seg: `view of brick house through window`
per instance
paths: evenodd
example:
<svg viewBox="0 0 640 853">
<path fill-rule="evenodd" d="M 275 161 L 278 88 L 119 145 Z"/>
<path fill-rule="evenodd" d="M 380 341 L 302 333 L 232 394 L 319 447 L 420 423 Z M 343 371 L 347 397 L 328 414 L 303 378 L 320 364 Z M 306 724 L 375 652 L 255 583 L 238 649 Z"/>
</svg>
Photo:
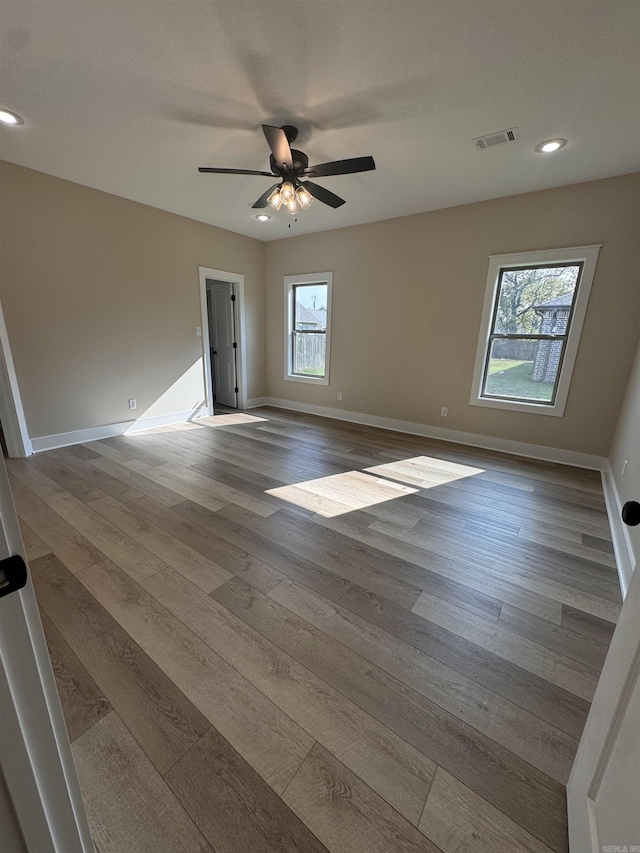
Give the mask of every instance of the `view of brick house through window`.
<svg viewBox="0 0 640 853">
<path fill-rule="evenodd" d="M 581 262 L 540 267 L 501 269 L 489 338 L 481 396 L 532 402 L 550 406 L 554 402 L 582 268 Z"/>
<path fill-rule="evenodd" d="M 543 305 L 534 306 L 534 310 L 542 317 L 540 333 L 551 335 L 564 335 L 567 329 L 570 312 L 574 294 L 570 293 L 556 298 Z M 558 372 L 563 346 L 562 341 L 538 341 L 532 374 L 533 381 L 554 382 Z"/>
</svg>

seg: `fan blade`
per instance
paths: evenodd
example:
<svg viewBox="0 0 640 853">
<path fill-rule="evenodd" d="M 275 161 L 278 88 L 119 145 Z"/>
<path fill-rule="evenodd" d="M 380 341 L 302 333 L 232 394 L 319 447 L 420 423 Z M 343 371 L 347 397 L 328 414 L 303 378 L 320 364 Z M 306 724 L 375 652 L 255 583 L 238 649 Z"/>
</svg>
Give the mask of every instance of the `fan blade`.
<svg viewBox="0 0 640 853">
<path fill-rule="evenodd" d="M 270 195 L 275 188 L 280 184 L 276 183 L 267 190 L 252 206 L 252 208 L 265 208 L 267 205 L 267 200 Z"/>
<path fill-rule="evenodd" d="M 306 188 L 313 197 L 335 209 L 339 207 L 345 203 L 345 200 L 323 187 L 306 180 L 302 185 Z"/>
<path fill-rule="evenodd" d="M 315 177 L 319 177 L 348 174 L 363 172 L 373 170 L 376 168 L 373 157 L 368 156 L 335 161 L 331 162 L 309 167 L 301 174 Z"/>
<path fill-rule="evenodd" d="M 201 173 L 235 174 L 242 175 L 261 175 L 270 177 L 274 177 L 273 173 L 269 172 L 248 170 L 233 169 L 206 167 L 199 167 L 198 170 Z"/>
<path fill-rule="evenodd" d="M 290 146 L 285 132 L 280 128 L 266 125 L 262 125 L 263 131 L 270 148 L 278 165 L 284 164 L 288 169 L 292 169 L 293 163 Z"/>
</svg>

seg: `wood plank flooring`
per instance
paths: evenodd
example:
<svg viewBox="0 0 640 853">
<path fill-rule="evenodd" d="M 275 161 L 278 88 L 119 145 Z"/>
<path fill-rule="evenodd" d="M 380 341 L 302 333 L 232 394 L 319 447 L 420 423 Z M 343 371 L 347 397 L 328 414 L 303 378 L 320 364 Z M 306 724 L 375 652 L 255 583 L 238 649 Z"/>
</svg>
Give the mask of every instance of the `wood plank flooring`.
<svg viewBox="0 0 640 853">
<path fill-rule="evenodd" d="M 89 818 L 98 853 L 195 851 L 229 853 L 465 853 L 564 853 L 568 850 L 565 786 L 621 605 L 611 538 L 599 476 L 595 473 L 265 407 L 7 461 L 12 486 Z"/>
</svg>

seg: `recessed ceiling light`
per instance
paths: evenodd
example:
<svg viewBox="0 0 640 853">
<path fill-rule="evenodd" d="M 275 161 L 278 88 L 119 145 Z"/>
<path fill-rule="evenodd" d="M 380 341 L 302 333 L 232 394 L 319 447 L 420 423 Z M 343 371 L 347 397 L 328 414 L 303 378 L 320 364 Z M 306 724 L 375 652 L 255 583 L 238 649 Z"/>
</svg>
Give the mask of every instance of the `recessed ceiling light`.
<svg viewBox="0 0 640 853">
<path fill-rule="evenodd" d="M 266 214 L 259 214 L 254 217 L 259 221 L 262 222 L 266 222 L 270 220 L 271 218 L 272 217 Z"/>
<path fill-rule="evenodd" d="M 0 122 L 6 125 L 11 126 L 15 126 L 24 124 L 24 119 L 18 115 L 10 111 L 0 107 Z"/>
<path fill-rule="evenodd" d="M 559 138 L 556 139 L 548 140 L 539 144 L 535 149 L 537 153 L 552 153 L 562 148 L 567 145 L 567 140 Z"/>
</svg>

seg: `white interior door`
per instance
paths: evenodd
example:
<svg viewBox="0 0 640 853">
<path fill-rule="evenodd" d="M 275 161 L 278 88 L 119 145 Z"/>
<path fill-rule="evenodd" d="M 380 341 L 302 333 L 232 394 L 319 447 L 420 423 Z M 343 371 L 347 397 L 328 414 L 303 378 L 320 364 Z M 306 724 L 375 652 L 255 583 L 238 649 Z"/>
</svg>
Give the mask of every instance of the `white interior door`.
<svg viewBox="0 0 640 853">
<path fill-rule="evenodd" d="M 601 853 L 606 850 L 627 851 L 640 850 L 640 570 L 636 569 L 631 580 L 621 613 L 602 672 L 567 787 L 570 853 Z"/>
<path fill-rule="evenodd" d="M 213 388 L 216 401 L 226 406 L 237 408 L 238 393 L 237 376 L 237 345 L 235 307 L 235 296 L 233 284 L 229 282 L 207 280 L 207 300 L 209 311 L 209 326 Z"/>
<path fill-rule="evenodd" d="M 4 784 L 1 791 L 0 815 L 14 817 L 13 830 L 17 826 L 22 836 L 23 848 L 31 853 L 89 853 L 94 850 L 87 823 L 72 756 L 30 577 L 25 586 L 0 598 L 0 769 Z M 16 555 L 25 556 L 4 462 L 0 456 L 0 560 Z M 0 562 L 0 591 L 10 589 L 5 584 L 7 571 Z M 0 827 L 0 849 L 4 850 L 3 828 Z M 12 828 L 7 824 L 7 839 Z"/>
</svg>

